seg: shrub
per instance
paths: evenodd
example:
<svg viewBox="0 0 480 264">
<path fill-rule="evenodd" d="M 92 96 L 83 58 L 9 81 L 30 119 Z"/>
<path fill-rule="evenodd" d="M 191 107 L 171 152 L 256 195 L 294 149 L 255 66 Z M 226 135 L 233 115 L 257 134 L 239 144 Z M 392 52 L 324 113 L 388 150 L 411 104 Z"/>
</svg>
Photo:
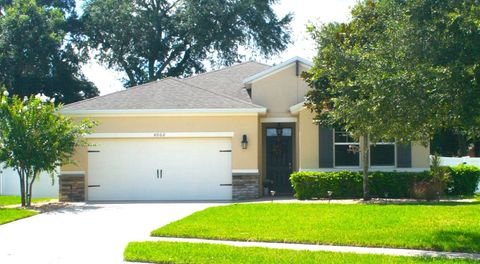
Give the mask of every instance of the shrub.
<svg viewBox="0 0 480 264">
<path fill-rule="evenodd" d="M 344 171 L 339 171 L 337 172 L 296 172 L 291 175 L 290 179 L 296 194 L 295 194 L 298 199 L 324 198 L 328 198 L 328 191 L 332 191 L 332 197 L 339 198 L 356 198 L 362 196 L 362 180 L 361 176 L 358 172 Z"/>
<path fill-rule="evenodd" d="M 430 177 L 427 178 L 420 181 L 415 182 L 414 186 L 412 191 L 414 198 L 421 199 L 431 200 L 440 199 L 441 196 L 443 196 L 448 188 L 448 184 L 450 183 L 451 175 L 449 167 L 444 167 L 440 166 L 440 157 L 436 155 L 432 159 L 432 163 L 430 171 Z"/>
<path fill-rule="evenodd" d="M 424 199 L 432 199 L 437 198 L 437 193 L 441 194 L 444 192 L 450 195 L 472 195 L 476 188 L 480 179 L 480 169 L 473 166 L 461 165 L 450 169 L 443 167 L 438 168 L 437 173 L 432 173 L 427 171 L 421 172 L 370 172 L 369 179 L 370 195 L 373 197 L 384 198 L 387 194 L 389 198 L 410 198 L 414 197 Z M 345 171 L 338 171 L 334 172 L 296 172 L 291 175 L 290 180 L 295 191 L 295 196 L 299 199 L 328 198 L 328 191 L 332 191 L 332 198 L 358 198 L 362 197 L 362 174 L 359 172 Z"/>
<path fill-rule="evenodd" d="M 369 179 L 370 195 L 373 197 L 404 198 L 408 198 L 412 197 L 412 189 L 417 182 L 425 181 L 430 178 L 429 173 L 425 171 L 426 172 L 371 172 L 369 175 Z"/>
<path fill-rule="evenodd" d="M 470 165 L 462 165 L 455 166 L 450 168 L 451 172 L 451 180 L 447 186 L 447 193 L 450 195 L 473 195 L 479 183 L 480 179 L 480 168 Z"/>
</svg>

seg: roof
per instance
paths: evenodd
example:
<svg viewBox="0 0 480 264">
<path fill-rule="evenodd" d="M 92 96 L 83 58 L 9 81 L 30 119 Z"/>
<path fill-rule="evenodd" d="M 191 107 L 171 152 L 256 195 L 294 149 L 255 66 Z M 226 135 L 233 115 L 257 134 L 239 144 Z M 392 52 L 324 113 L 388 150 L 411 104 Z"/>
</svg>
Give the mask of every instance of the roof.
<svg viewBox="0 0 480 264">
<path fill-rule="evenodd" d="M 271 67 L 268 65 L 256 62 L 245 62 L 215 71 L 205 73 L 183 79 L 185 82 L 199 86 L 219 93 L 228 95 L 242 100 L 251 102 L 251 99 L 247 92 L 243 83 L 243 80 L 249 76 L 259 73 Z"/>
<path fill-rule="evenodd" d="M 262 71 L 248 77 L 243 80 L 244 85 L 245 84 L 250 84 L 254 82 L 274 74 L 277 72 L 282 70 L 297 62 L 304 65 L 308 67 L 312 67 L 313 63 L 309 61 L 300 57 L 295 57 L 272 67 L 270 67 Z"/>
<path fill-rule="evenodd" d="M 238 64 L 218 70 L 204 73 L 183 79 L 171 77 L 137 86 L 121 91 L 84 100 L 64 106 L 62 112 L 67 114 L 84 114 L 107 113 L 112 114 L 121 113 L 126 114 L 161 113 L 226 112 L 230 113 L 239 112 L 255 112 L 264 113 L 267 109 L 253 103 L 246 89 L 246 84 L 274 73 L 297 61 L 311 67 L 311 63 L 299 57 L 295 57 L 274 67 L 256 62 L 247 62 Z"/>
<path fill-rule="evenodd" d="M 250 109 L 263 110 L 264 108 L 249 102 L 241 100 L 237 98 L 222 94 L 200 87 L 196 86 L 172 77 L 152 82 L 134 87 L 121 91 L 81 101 L 67 105 L 61 111 L 65 113 L 71 113 L 77 111 L 127 110 L 182 109 Z"/>
</svg>

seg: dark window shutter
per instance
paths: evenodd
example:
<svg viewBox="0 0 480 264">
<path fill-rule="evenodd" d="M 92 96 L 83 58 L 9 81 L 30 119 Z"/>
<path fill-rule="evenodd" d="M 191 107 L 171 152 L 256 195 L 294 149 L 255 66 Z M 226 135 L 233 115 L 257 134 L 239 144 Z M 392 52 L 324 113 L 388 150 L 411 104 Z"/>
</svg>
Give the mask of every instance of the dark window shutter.
<svg viewBox="0 0 480 264">
<path fill-rule="evenodd" d="M 412 167 L 411 148 L 411 143 L 407 143 L 409 144 L 397 144 L 397 167 L 400 168 L 410 168 Z"/>
<path fill-rule="evenodd" d="M 325 127 L 319 127 L 319 168 L 333 168 L 333 129 Z"/>
</svg>

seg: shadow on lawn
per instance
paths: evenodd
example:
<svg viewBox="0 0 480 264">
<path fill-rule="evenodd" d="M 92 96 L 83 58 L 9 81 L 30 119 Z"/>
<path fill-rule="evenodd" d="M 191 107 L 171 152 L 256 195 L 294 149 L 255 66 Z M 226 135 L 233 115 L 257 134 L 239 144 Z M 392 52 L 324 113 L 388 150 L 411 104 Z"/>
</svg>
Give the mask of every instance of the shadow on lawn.
<svg viewBox="0 0 480 264">
<path fill-rule="evenodd" d="M 466 231 L 448 231 L 444 230 L 438 232 L 434 234 L 434 238 L 432 242 L 432 246 L 437 249 L 450 251 L 459 252 L 480 253 L 480 234 Z"/>
<path fill-rule="evenodd" d="M 441 202 L 434 201 L 428 202 L 428 201 L 408 202 L 404 202 L 398 203 L 388 201 L 390 202 L 380 203 L 376 203 L 379 205 L 389 205 L 402 206 L 409 205 L 407 206 L 415 205 L 426 206 L 424 205 L 433 206 L 476 206 L 480 205 L 480 202 L 474 201 L 476 202 L 465 202 L 445 201 L 439 201 Z"/>
</svg>

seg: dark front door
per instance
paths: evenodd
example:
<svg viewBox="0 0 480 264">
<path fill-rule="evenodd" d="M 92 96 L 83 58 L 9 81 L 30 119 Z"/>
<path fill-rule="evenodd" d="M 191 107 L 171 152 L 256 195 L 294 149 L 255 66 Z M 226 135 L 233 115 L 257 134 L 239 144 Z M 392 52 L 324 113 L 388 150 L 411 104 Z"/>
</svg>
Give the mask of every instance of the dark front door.
<svg viewBox="0 0 480 264">
<path fill-rule="evenodd" d="M 289 127 L 265 127 L 266 143 L 266 167 L 267 181 L 271 184 L 270 189 L 275 190 L 277 194 L 292 194 L 293 192 L 289 178 L 290 174 L 292 173 L 293 167 L 293 128 Z"/>
</svg>

